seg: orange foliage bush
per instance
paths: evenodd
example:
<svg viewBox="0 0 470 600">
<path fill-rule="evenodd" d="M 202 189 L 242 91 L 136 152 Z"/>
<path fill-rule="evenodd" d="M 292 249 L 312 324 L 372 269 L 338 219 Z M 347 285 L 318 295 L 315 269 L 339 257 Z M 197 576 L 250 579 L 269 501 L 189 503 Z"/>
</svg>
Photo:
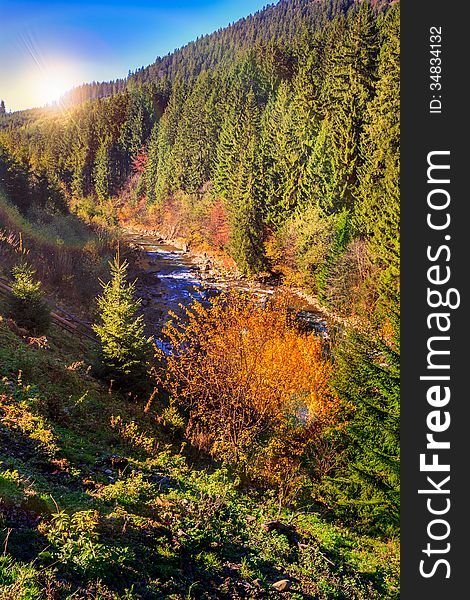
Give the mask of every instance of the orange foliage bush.
<svg viewBox="0 0 470 600">
<path fill-rule="evenodd" d="M 209 308 L 195 302 L 186 312 L 186 320 L 174 316 L 164 329 L 165 342 L 172 347 L 172 354 L 166 357 L 159 351 L 160 362 L 165 364 L 157 374 L 158 381 L 169 393 L 172 401 L 183 408 L 188 414 L 187 436 L 195 445 L 228 462 L 245 464 L 270 479 L 284 478 L 290 468 L 296 470 L 306 448 L 334 418 L 338 403 L 328 386 L 333 364 L 323 356 L 321 339 L 315 335 L 300 332 L 285 305 L 277 300 L 262 308 L 244 295 L 232 292 L 218 296 Z"/>
<path fill-rule="evenodd" d="M 206 221 L 207 236 L 211 246 L 222 251 L 228 244 L 230 231 L 225 207 L 221 199 L 217 199 L 209 211 Z"/>
</svg>

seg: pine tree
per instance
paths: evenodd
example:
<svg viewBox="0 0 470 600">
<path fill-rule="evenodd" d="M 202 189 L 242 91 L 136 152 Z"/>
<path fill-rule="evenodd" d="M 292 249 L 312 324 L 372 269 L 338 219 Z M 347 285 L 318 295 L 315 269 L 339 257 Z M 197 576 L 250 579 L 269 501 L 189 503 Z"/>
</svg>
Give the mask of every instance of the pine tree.
<svg viewBox="0 0 470 600">
<path fill-rule="evenodd" d="M 174 82 L 168 104 L 164 113 L 159 122 L 155 151 L 157 159 L 156 163 L 155 186 L 155 202 L 161 204 L 169 193 L 174 190 L 177 186 L 175 174 L 177 170 L 175 167 L 175 159 L 178 160 L 173 151 L 179 122 L 184 104 L 187 94 L 187 86 L 179 79 Z"/>
<path fill-rule="evenodd" d="M 217 121 L 218 114 L 216 109 L 217 97 L 217 82 L 204 71 L 196 81 L 191 92 L 184 103 L 180 118 L 177 124 L 177 129 L 174 144 L 172 148 L 172 153 L 175 158 L 174 164 L 176 169 L 174 176 L 178 188 L 190 193 L 196 193 L 210 178 L 214 151 L 216 147 L 218 134 Z"/>
<path fill-rule="evenodd" d="M 150 342 L 145 338 L 144 331 L 143 316 L 136 314 L 141 301 L 134 298 L 135 284 L 127 282 L 128 262 L 120 260 L 119 252 L 110 264 L 111 272 L 111 280 L 106 283 L 101 282 L 103 289 L 102 295 L 97 298 L 100 322 L 92 326 L 101 342 L 101 366 L 104 375 L 117 381 L 127 387 L 132 386 L 141 387 L 145 382 L 149 366 L 150 348 Z"/>
<path fill-rule="evenodd" d="M 276 94 L 268 104 L 264 112 L 259 154 L 261 190 L 261 198 L 265 208 L 265 220 L 271 227 L 276 228 L 283 224 L 292 214 L 297 205 L 298 199 L 298 184 L 303 165 L 302 146 L 302 139 L 295 127 L 294 119 L 296 110 L 293 105 L 293 98 L 290 84 L 285 81 L 280 84 Z"/>
<path fill-rule="evenodd" d="M 6 112 L 5 103 L 3 99 L 0 102 L 0 115 L 4 115 Z"/>
<path fill-rule="evenodd" d="M 328 305 L 328 298 L 326 292 L 333 268 L 337 259 L 344 251 L 351 237 L 350 216 L 348 209 L 343 209 L 335 215 L 335 222 L 334 231 L 328 254 L 316 275 L 317 288 L 319 300 Z"/>
<path fill-rule="evenodd" d="M 35 271 L 27 263 L 22 263 L 13 267 L 12 272 L 14 278 L 14 282 L 12 286 L 12 296 L 8 299 L 6 310 L 7 315 L 15 320 L 18 325 L 27 329 L 37 335 L 42 335 L 47 332 L 51 321 L 51 311 L 43 296 L 40 282 L 34 279 Z"/>
<path fill-rule="evenodd" d="M 400 8 L 397 4 L 388 13 L 383 24 L 384 41 L 381 48 L 375 99 L 369 105 L 366 124 L 361 142 L 362 165 L 359 172 L 358 196 L 355 213 L 355 226 L 362 235 L 367 237 L 367 247 L 369 256 L 380 272 L 378 284 L 381 305 L 393 311 L 397 310 L 399 290 L 399 226 L 400 204 L 399 184 L 400 178 L 400 154 L 399 150 L 400 132 L 399 114 L 400 100 L 400 43 L 399 30 Z"/>
<path fill-rule="evenodd" d="M 230 231 L 228 249 L 241 271 L 245 274 L 254 274 L 264 269 L 264 255 L 262 243 L 262 232 L 261 211 L 257 201 L 259 194 L 257 188 L 257 150 L 259 142 L 259 112 L 254 93 L 250 90 L 240 108 L 237 125 L 231 120 L 233 138 L 229 139 L 227 134 L 227 151 L 224 155 L 226 168 L 225 180 L 222 185 L 219 178 L 219 186 L 223 187 L 226 201 Z M 223 162 L 219 162 L 218 169 L 220 169 Z"/>
<path fill-rule="evenodd" d="M 336 388 L 345 405 L 347 425 L 343 442 L 348 451 L 343 470 L 337 473 L 334 483 L 337 487 L 338 493 L 336 500 L 344 511 L 354 518 L 359 517 L 367 527 L 383 531 L 389 529 L 396 531 L 399 523 L 400 447 L 399 439 L 400 423 L 399 401 L 400 397 L 399 341 L 398 334 L 398 314 L 390 315 L 393 325 L 394 334 L 375 339 L 360 333 L 351 333 L 337 353 Z"/>
<path fill-rule="evenodd" d="M 106 135 L 101 141 L 100 145 L 96 154 L 94 166 L 93 175 L 96 193 L 100 201 L 106 201 L 112 196 L 115 190 L 116 178 L 115 169 L 116 165 L 115 148 L 109 135 Z"/>
<path fill-rule="evenodd" d="M 378 32 L 374 15 L 368 3 L 362 1 L 359 8 L 350 12 L 347 19 L 341 18 L 336 20 L 329 29 L 329 51 L 327 55 L 326 69 L 328 74 L 323 86 L 323 100 L 327 115 L 331 124 L 332 158 L 332 183 L 334 191 L 336 208 L 353 208 L 360 154 L 359 149 L 361 135 L 368 101 L 371 99 L 375 79 L 378 48 Z"/>
<path fill-rule="evenodd" d="M 239 158 L 237 154 L 237 141 L 240 135 L 240 120 L 237 111 L 242 106 L 242 102 L 237 96 L 233 95 L 229 101 L 229 106 L 225 114 L 222 125 L 216 151 L 216 156 L 214 161 L 213 176 L 214 193 L 219 196 L 226 198 L 230 192 L 232 184 L 232 175 L 235 171 Z"/>
<path fill-rule="evenodd" d="M 148 159 L 145 166 L 144 178 L 145 182 L 145 191 L 148 205 L 154 204 L 156 199 L 155 190 L 157 179 L 157 173 L 159 157 L 158 152 L 158 132 L 159 124 L 157 121 L 153 128 L 149 139 L 148 148 Z"/>
</svg>

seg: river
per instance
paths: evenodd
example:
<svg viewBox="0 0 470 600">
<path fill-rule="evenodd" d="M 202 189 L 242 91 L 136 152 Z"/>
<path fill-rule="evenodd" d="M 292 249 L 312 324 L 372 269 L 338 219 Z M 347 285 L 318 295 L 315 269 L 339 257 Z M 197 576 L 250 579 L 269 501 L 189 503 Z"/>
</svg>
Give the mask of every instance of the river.
<svg viewBox="0 0 470 600">
<path fill-rule="evenodd" d="M 261 304 L 266 302 L 269 298 L 280 292 L 280 288 L 274 285 L 252 282 L 246 279 L 222 274 L 211 267 L 210 259 L 203 260 L 160 240 L 157 236 L 127 233 L 124 239 L 139 251 L 139 274 L 136 285 L 137 294 L 141 297 L 143 310 L 150 334 L 158 334 L 167 318 L 169 311 L 180 313 L 182 307 L 188 307 L 195 300 L 205 303 L 209 302 L 211 297 L 223 291 L 234 290 L 246 292 Z M 291 295 L 293 308 L 302 322 L 307 328 L 315 331 L 324 338 L 328 338 L 327 322 L 324 314 L 304 300 Z"/>
</svg>

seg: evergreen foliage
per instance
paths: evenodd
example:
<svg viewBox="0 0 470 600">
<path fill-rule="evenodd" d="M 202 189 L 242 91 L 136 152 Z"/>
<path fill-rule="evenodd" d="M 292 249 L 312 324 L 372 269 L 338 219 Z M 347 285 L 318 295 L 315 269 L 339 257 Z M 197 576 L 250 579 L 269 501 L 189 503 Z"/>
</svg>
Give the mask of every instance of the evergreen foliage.
<svg viewBox="0 0 470 600">
<path fill-rule="evenodd" d="M 346 468 L 336 475 L 336 500 L 339 504 L 339 509 L 360 518 L 367 528 L 389 533 L 395 531 L 399 524 L 399 489 L 400 481 L 399 458 L 400 454 L 399 435 L 399 401 L 400 395 L 399 348 L 396 334 L 390 339 L 373 339 L 370 335 L 351 333 L 339 353 L 336 387 L 344 402 L 348 421 L 344 442 L 347 449 Z"/>
<path fill-rule="evenodd" d="M 25 328 L 32 333 L 36 335 L 42 335 L 47 332 L 50 325 L 51 319 L 50 309 L 47 303 L 44 299 L 40 282 L 34 279 L 35 272 L 27 263 L 23 262 L 13 267 L 12 272 L 14 278 L 14 282 L 12 286 L 12 297 L 8 299 L 6 310 L 7 316 L 13 318 L 18 325 Z"/>
<path fill-rule="evenodd" d="M 143 316 L 136 314 L 141 301 L 134 299 L 134 284 L 127 281 L 128 262 L 121 260 L 118 253 L 112 262 L 110 262 L 111 276 L 110 282 L 102 283 L 103 291 L 97 300 L 99 311 L 99 323 L 95 324 L 93 328 L 101 343 L 101 365 L 103 375 L 127 387 L 136 386 L 138 390 L 145 385 L 147 372 L 149 368 L 150 344 L 144 334 Z"/>
</svg>

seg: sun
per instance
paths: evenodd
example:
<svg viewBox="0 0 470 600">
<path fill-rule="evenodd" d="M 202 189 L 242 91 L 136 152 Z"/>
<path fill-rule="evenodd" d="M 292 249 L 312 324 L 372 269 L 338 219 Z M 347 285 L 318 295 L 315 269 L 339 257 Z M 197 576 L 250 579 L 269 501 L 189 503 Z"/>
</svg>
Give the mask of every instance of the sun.
<svg viewBox="0 0 470 600">
<path fill-rule="evenodd" d="M 43 69 L 36 75 L 36 94 L 39 105 L 43 106 L 52 104 L 58 102 L 63 95 L 78 83 L 76 74 L 71 66 L 56 64 Z"/>
<path fill-rule="evenodd" d="M 43 105 L 51 104 L 59 100 L 62 95 L 67 91 L 67 84 L 64 84 L 63 80 L 55 76 L 47 76 L 42 80 L 41 85 L 39 91 L 40 103 Z"/>
</svg>

